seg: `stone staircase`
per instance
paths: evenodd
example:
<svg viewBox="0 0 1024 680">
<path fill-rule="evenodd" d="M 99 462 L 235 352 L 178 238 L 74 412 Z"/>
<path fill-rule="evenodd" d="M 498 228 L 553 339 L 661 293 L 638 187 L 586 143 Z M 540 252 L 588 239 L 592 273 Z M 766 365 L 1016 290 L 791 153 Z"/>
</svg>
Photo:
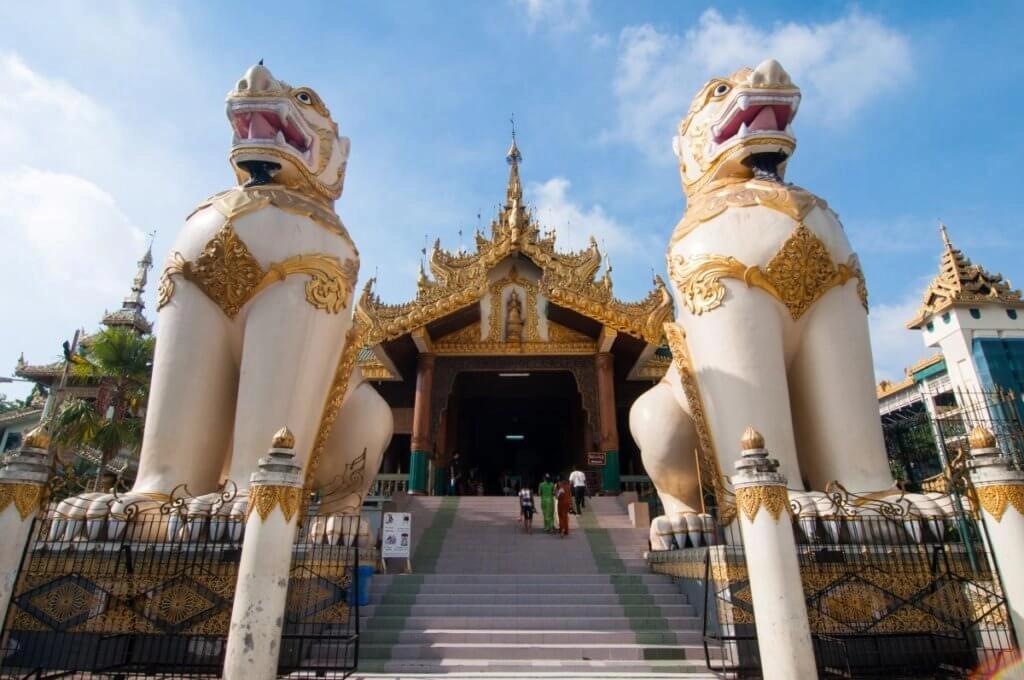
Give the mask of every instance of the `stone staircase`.
<svg viewBox="0 0 1024 680">
<path fill-rule="evenodd" d="M 409 677 L 422 674 L 455 673 L 473 676 L 510 674 L 641 677 L 654 672 L 658 676 L 713 677 L 705 668 L 700 630 L 701 623 L 677 586 L 667 577 L 649 573 L 641 554 L 647 547 L 646 530 L 633 529 L 618 498 L 591 498 L 586 513 L 572 518 L 569 538 L 545 535 L 539 515 L 532 535 L 525 534 L 518 519 L 517 499 L 504 497 L 417 497 L 410 499 L 414 535 L 413 575 L 375 575 L 369 606 L 362 609 L 359 673 L 355 676 Z"/>
</svg>

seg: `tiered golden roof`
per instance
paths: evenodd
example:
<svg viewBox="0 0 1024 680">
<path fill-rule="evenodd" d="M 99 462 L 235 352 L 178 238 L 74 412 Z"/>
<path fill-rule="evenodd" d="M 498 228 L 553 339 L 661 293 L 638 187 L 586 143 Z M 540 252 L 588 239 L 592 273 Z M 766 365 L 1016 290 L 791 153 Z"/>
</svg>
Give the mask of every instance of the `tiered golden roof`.
<svg viewBox="0 0 1024 680">
<path fill-rule="evenodd" d="M 660 345 L 663 337 L 662 324 L 673 316 L 672 299 L 661 277 L 655 276 L 651 292 L 640 302 L 624 302 L 614 296 L 610 270 L 597 277 L 603 258 L 593 237 L 587 249 L 575 252 L 556 251 L 554 233 L 542 233 L 531 212 L 524 205 L 518 166 L 521 158 L 514 141 L 507 155 L 510 168 L 505 204 L 491 225 L 489 238 L 478 232 L 475 236 L 476 252 L 467 253 L 442 250 L 438 239 L 435 243 L 429 259 L 430 276 L 421 272 L 416 299 L 397 305 L 384 304 L 373 291 L 374 278 L 369 280 L 358 303 L 357 316 L 365 331 L 363 342 L 368 346 L 397 338 L 457 310 L 478 302 L 488 291 L 488 272 L 507 257 L 522 254 L 542 270 L 538 291 L 553 303 L 599 321 L 612 329 Z"/>
<path fill-rule="evenodd" d="M 954 248 L 949 238 L 945 225 L 939 224 L 943 242 L 943 251 L 940 261 L 940 272 L 926 290 L 922 306 L 914 318 L 906 324 L 908 329 L 918 329 L 926 323 L 928 318 L 955 306 L 972 305 L 987 303 L 998 303 L 1014 307 L 1024 307 L 1021 291 L 1012 289 L 1009 281 L 1004 280 L 1001 274 L 992 274 L 979 265 L 975 265 L 958 249 Z"/>
</svg>

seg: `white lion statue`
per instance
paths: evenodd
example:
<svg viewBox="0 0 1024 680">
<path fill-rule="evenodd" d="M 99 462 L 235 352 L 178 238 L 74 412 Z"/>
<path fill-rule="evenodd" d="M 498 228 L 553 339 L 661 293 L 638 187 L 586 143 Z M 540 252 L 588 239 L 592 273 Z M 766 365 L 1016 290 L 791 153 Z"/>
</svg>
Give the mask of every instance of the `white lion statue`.
<svg viewBox="0 0 1024 680">
<path fill-rule="evenodd" d="M 359 265 L 357 248 L 333 208 L 343 189 L 349 146 L 319 95 L 309 87 L 294 87 L 276 79 L 262 63 L 250 68 L 227 96 L 227 118 L 234 135 L 229 158 L 240 184 L 201 203 L 188 217 L 162 272 L 158 304 L 158 340 L 137 478 L 132 489 L 121 497 L 92 493 L 68 499 L 58 506 L 52 533 L 96 539 L 120 537 L 133 511 L 151 512 L 177 489 L 188 489 L 190 526 L 211 517 L 211 533 L 219 533 L 244 512 L 247 483 L 280 428 L 288 427 L 274 443 L 293 447 L 309 488 L 326 488 L 330 498 L 322 509 L 329 524 L 331 514 L 358 513 L 392 433 L 392 411 L 354 367 L 360 341 L 350 312 Z M 218 491 L 228 479 L 239 488 L 238 499 L 225 503 Z M 358 531 L 336 521 L 327 532 Z"/>
</svg>

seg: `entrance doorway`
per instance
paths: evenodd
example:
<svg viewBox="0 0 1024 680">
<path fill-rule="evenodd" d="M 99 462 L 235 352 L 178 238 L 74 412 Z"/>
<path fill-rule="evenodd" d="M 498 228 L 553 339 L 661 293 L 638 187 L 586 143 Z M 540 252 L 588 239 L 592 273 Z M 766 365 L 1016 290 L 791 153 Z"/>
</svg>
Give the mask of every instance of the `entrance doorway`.
<svg viewBox="0 0 1024 680">
<path fill-rule="evenodd" d="M 586 418 L 574 376 L 568 371 L 466 371 L 457 376 L 448 404 L 446 446 L 450 454 L 459 453 L 457 467 L 461 483 L 459 493 L 499 495 L 508 490 L 514 493 L 524 484 L 535 488 L 544 474 L 567 474 L 572 466 L 583 462 L 585 448 L 584 435 Z"/>
</svg>

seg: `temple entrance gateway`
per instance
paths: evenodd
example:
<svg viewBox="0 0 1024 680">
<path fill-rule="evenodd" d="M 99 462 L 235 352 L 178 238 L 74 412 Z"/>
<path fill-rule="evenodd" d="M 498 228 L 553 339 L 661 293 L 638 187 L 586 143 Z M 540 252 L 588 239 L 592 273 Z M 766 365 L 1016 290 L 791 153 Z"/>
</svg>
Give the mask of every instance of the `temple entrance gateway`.
<svg viewBox="0 0 1024 680">
<path fill-rule="evenodd" d="M 639 302 L 626 302 L 614 297 L 611 270 L 593 238 L 583 251 L 559 252 L 553 232 L 543 231 L 524 204 L 519 173 L 521 157 L 514 142 L 507 155 L 510 167 L 505 203 L 490 226 L 490 235 L 475 234 L 475 251 L 445 251 L 437 241 L 419 275 L 415 298 L 403 304 L 385 304 L 374 292 L 372 278 L 359 300 L 356 317 L 364 348 L 358 358 L 359 368 L 393 409 L 396 436 L 385 456 L 383 474 L 407 473 L 410 494 L 447 494 L 454 453 L 465 493 L 502 494 L 507 481 L 535 484 L 544 473 L 561 474 L 587 461 L 587 452 L 602 452 L 605 466 L 590 469 L 597 490 L 617 494 L 621 489 L 620 474 L 639 474 L 643 469 L 626 423 L 632 401 L 664 375 L 672 359 L 665 342 L 663 324 L 672 318 L 672 299 L 661 279 L 655 276 L 652 290 Z"/>
<path fill-rule="evenodd" d="M 574 465 L 583 464 L 585 419 L 576 382 L 572 374 L 566 371 L 537 371 L 493 372 L 474 371 L 458 374 L 445 413 L 446 433 L 439 445 L 440 458 L 449 460 L 459 479 L 461 494 L 501 495 L 507 487 L 514 492 L 523 484 L 535 487 L 544 474 L 564 474 Z"/>
</svg>

